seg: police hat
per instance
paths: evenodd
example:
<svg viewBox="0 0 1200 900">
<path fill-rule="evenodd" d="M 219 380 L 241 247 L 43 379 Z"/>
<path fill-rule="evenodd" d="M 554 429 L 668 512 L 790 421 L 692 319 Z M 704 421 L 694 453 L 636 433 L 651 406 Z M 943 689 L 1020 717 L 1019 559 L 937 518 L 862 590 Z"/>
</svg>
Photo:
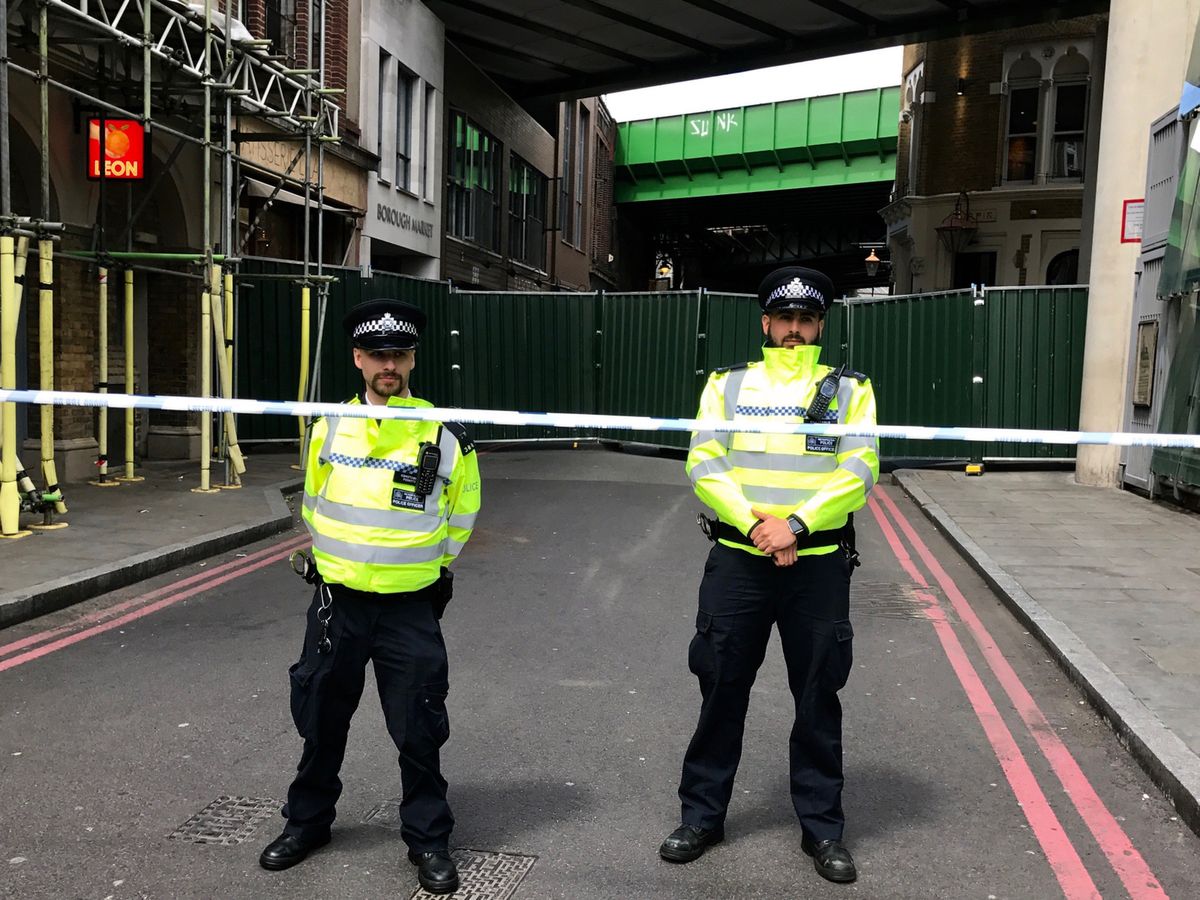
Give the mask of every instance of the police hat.
<svg viewBox="0 0 1200 900">
<path fill-rule="evenodd" d="M 784 267 L 769 273 L 759 286 L 758 298 L 763 311 L 768 313 L 788 309 L 802 309 L 825 314 L 834 300 L 834 285 L 830 278 L 817 270 L 801 267 Z"/>
<path fill-rule="evenodd" d="M 357 304 L 343 318 L 343 327 L 354 345 L 366 350 L 406 350 L 415 348 L 426 323 L 426 315 L 419 308 L 396 299 L 373 299 Z"/>
</svg>

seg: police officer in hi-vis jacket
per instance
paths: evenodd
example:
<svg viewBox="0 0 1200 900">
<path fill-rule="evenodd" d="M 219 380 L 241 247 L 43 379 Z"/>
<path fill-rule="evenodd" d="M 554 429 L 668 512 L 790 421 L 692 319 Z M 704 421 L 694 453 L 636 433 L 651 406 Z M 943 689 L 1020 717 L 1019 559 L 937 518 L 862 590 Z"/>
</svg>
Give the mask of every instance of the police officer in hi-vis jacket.
<svg viewBox="0 0 1200 900">
<path fill-rule="evenodd" d="M 855 862 L 843 844 L 841 710 L 838 695 L 852 666 L 849 596 L 851 573 L 857 564 L 851 514 L 863 506 L 880 470 L 874 438 L 701 431 L 693 434 L 686 469 L 698 498 L 717 515 L 702 522 L 713 543 L 700 587 L 696 632 L 689 649 L 689 667 L 699 680 L 702 698 L 698 725 L 685 754 L 681 781 L 682 823 L 659 847 L 663 859 L 687 863 L 721 840 L 741 750 L 750 692 L 774 627 L 778 628 L 796 709 L 789 745 L 791 799 L 802 828 L 801 846 L 822 876 L 837 883 L 856 880 Z M 758 290 L 765 342 L 762 360 L 712 372 L 702 394 L 697 419 L 754 422 L 876 424 L 874 391 L 865 375 L 819 364 L 821 334 L 834 289 L 829 277 L 809 268 L 786 267 L 769 274 Z"/>
<path fill-rule="evenodd" d="M 305 744 L 283 813 L 287 820 L 283 833 L 263 850 L 259 864 L 271 870 L 289 869 L 328 841 L 342 784 L 339 778 L 350 722 L 363 692 L 366 663 L 372 662 L 388 731 L 398 750 L 403 796 L 400 807 L 401 833 L 422 888 L 435 893 L 452 893 L 460 880 L 447 846 L 454 821 L 447 800 L 447 783 L 440 772 L 439 751 L 450 735 L 447 716 L 448 663 L 439 619 L 451 592 L 449 568 L 470 536 L 480 505 L 480 477 L 473 445 L 461 424 L 329 416 L 314 423 L 309 441 L 302 515 L 314 542 L 305 578 L 316 585 L 300 659 L 290 670 L 292 715 Z M 411 394 L 408 383 L 425 317 L 419 309 L 395 299 L 371 300 L 354 307 L 343 320 L 365 388 L 349 404 L 385 407 L 431 407 Z"/>
</svg>

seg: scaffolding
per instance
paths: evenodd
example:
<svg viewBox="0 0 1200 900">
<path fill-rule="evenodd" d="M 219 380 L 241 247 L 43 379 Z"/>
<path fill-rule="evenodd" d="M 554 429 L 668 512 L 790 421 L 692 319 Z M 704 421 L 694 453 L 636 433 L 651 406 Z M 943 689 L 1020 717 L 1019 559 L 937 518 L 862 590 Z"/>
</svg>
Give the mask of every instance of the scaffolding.
<svg viewBox="0 0 1200 900">
<path fill-rule="evenodd" d="M 313 286 L 322 323 L 329 282 L 323 271 L 325 145 L 340 142 L 339 108 L 333 97 L 344 89 L 326 87 L 326 0 L 307 0 L 302 59 L 293 60 L 267 38 L 251 36 L 238 17 L 227 15 L 230 0 L 0 0 L 0 388 L 16 387 L 15 337 L 21 302 L 18 274 L 31 240 L 35 243 L 38 266 L 40 388 L 53 389 L 55 245 L 67 226 L 51 220 L 51 156 L 50 91 L 62 92 L 85 117 L 98 117 L 99 196 L 90 252 L 72 251 L 59 256 L 88 263 L 100 308 L 98 390 L 109 392 L 116 386 L 108 383 L 108 288 L 110 283 L 124 287 L 125 392 L 133 393 L 133 297 L 137 273 L 178 276 L 199 289 L 201 396 L 212 396 L 214 372 L 221 393 L 230 398 L 236 386 L 235 353 L 239 258 L 257 223 L 241 234 L 237 200 L 244 169 L 276 183 L 263 208 L 269 208 L 285 184 L 304 190 L 303 272 L 301 277 L 302 369 L 307 374 L 309 311 Z M 134 251 L 135 224 L 188 144 L 201 148 L 203 196 L 201 246 L 193 253 L 154 253 Z M 146 183 L 146 194 L 135 209 L 129 191 L 125 226 L 114 238 L 105 226 L 108 120 L 135 119 L 149 135 L 165 136 L 177 142 L 166 160 Z M 19 537 L 21 511 L 66 512 L 55 476 L 53 408 L 42 407 L 41 432 L 43 491 L 36 491 L 17 460 L 15 404 L 5 402 L 0 413 L 0 536 Z M 9 142 L 10 91 L 21 78 L 37 93 L 40 113 L 39 211 L 12 209 Z M 232 414 L 218 421 L 217 458 L 225 463 L 225 487 L 239 487 L 243 465 Z M 242 154 L 247 141 L 294 142 L 299 146 L 286 172 L 275 171 Z M 200 413 L 200 492 L 215 492 L 210 473 L 214 443 L 210 413 Z M 100 417 L 96 484 L 114 484 L 108 472 L 107 416 Z M 125 410 L 125 473 L 116 481 L 135 481 L 133 409 Z M 302 375 L 297 398 L 311 400 L 316 386 Z M 271 126 L 259 132 L 235 129 L 246 117 Z M 315 263 L 310 232 L 313 211 L 317 215 Z M 291 173 L 303 161 L 303 181 Z"/>
</svg>

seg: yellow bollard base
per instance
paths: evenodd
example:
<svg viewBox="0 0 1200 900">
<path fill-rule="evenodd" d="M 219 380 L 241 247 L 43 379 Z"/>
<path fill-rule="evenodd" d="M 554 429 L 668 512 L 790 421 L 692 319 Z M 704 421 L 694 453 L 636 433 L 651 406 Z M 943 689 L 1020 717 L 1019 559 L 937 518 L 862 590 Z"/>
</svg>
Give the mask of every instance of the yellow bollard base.
<svg viewBox="0 0 1200 900">
<path fill-rule="evenodd" d="M 220 493 L 219 488 L 215 487 L 204 488 L 200 487 L 196 487 L 189 490 L 194 493 L 207 494 L 213 494 Z"/>
<path fill-rule="evenodd" d="M 125 475 L 115 477 L 115 481 L 123 483 L 134 483 L 144 481 L 144 477 L 140 476 L 123 476 Z"/>
<path fill-rule="evenodd" d="M 87 482 L 89 485 L 101 487 L 120 487 L 121 485 L 119 480 L 110 477 L 105 480 L 91 480 Z"/>
<path fill-rule="evenodd" d="M 984 463 L 968 463 L 965 467 L 965 474 L 969 476 L 980 476 L 984 474 Z"/>
<path fill-rule="evenodd" d="M 47 531 L 63 529 L 68 527 L 70 523 L 62 522 L 56 522 L 47 524 L 42 523 L 32 524 L 28 527 L 32 530 L 37 531 Z"/>
<path fill-rule="evenodd" d="M 31 535 L 33 533 L 28 530 L 20 530 L 16 532 L 8 534 L 0 533 L 0 539 L 6 539 L 10 540 L 23 538 Z"/>
<path fill-rule="evenodd" d="M 305 468 L 297 464 L 290 465 L 290 469 L 297 471 L 303 471 Z"/>
<path fill-rule="evenodd" d="M 235 490 L 240 489 L 244 486 L 240 483 L 220 483 L 215 485 L 215 487 L 221 490 Z"/>
</svg>

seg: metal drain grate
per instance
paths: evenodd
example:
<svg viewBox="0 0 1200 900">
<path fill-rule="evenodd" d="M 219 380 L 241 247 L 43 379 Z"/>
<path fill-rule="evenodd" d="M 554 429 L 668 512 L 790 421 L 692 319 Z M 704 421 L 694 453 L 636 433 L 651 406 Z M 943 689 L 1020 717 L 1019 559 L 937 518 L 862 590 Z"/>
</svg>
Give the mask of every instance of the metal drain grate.
<svg viewBox="0 0 1200 900">
<path fill-rule="evenodd" d="M 522 881 L 532 868 L 537 858 L 533 856 L 466 849 L 456 849 L 451 854 L 457 865 L 460 877 L 460 888 L 449 896 L 455 900 L 511 900 Z M 412 896 L 412 900 L 443 900 L 447 895 L 435 895 L 419 888 Z"/>
<path fill-rule="evenodd" d="M 278 800 L 265 798 L 227 797 L 223 796 L 214 801 L 184 823 L 169 835 L 168 839 L 204 844 L 236 845 L 250 837 L 259 824 L 277 815 L 282 804 Z"/>
<path fill-rule="evenodd" d="M 877 583 L 865 582 L 851 585 L 851 613 L 856 614 L 890 618 L 913 619 L 926 619 L 924 610 L 931 604 L 917 597 L 913 586 L 899 583 Z"/>
</svg>

